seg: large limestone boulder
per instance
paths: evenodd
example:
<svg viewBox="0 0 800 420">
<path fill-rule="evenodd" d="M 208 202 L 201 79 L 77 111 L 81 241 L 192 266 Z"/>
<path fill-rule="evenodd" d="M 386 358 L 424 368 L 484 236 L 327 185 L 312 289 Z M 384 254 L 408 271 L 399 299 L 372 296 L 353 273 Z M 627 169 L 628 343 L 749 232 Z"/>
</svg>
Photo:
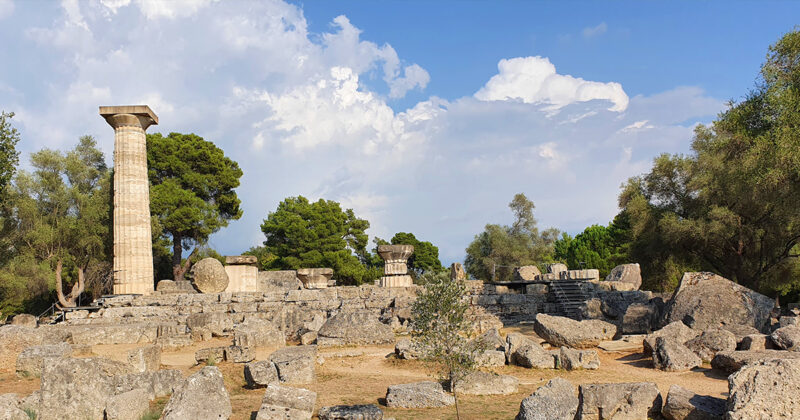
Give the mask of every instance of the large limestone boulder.
<svg viewBox="0 0 800 420">
<path fill-rule="evenodd" d="M 579 401 L 575 394 L 574 386 L 567 380 L 560 378 L 554 378 L 522 401 L 520 405 L 520 410 L 515 420 L 573 420 L 577 412 Z"/>
<path fill-rule="evenodd" d="M 667 322 L 682 321 L 691 328 L 701 330 L 716 328 L 721 328 L 726 325 L 738 324 L 750 326 L 763 331 L 768 325 L 770 313 L 774 306 L 774 300 L 715 274 L 706 272 L 685 273 L 667 306 Z"/>
<path fill-rule="evenodd" d="M 744 337 L 741 341 L 739 345 L 739 350 L 758 350 L 775 349 L 775 346 L 770 336 L 763 334 L 752 334 Z"/>
<path fill-rule="evenodd" d="M 213 312 L 211 313 L 197 313 L 189 315 L 186 321 L 187 326 L 194 337 L 196 330 L 202 333 L 207 332 L 214 336 L 225 336 L 230 334 L 234 328 L 234 323 L 232 318 L 226 313 Z"/>
<path fill-rule="evenodd" d="M 742 368 L 743 366 L 761 361 L 773 361 L 789 359 L 800 359 L 800 352 L 790 352 L 778 350 L 757 350 L 749 351 L 725 351 L 719 352 L 712 360 L 711 364 L 712 368 L 722 370 L 728 373 L 734 372 Z"/>
<path fill-rule="evenodd" d="M 0 370 L 14 371 L 16 360 L 19 354 L 25 349 L 29 347 L 43 344 L 43 337 L 41 333 L 42 328 L 33 328 L 17 325 L 0 325 L 0 356 Z"/>
<path fill-rule="evenodd" d="M 473 395 L 506 395 L 515 393 L 519 385 L 519 381 L 516 377 L 481 371 L 475 371 L 466 375 L 455 387 L 458 393 Z"/>
<path fill-rule="evenodd" d="M 626 308 L 623 316 L 621 328 L 623 334 L 651 334 L 657 315 L 657 309 L 655 305 L 647 303 L 633 303 Z"/>
<path fill-rule="evenodd" d="M 22 351 L 17 358 L 16 365 L 16 371 L 18 376 L 33 376 L 38 377 L 42 374 L 44 360 L 50 358 L 58 358 L 69 357 L 72 352 L 71 346 L 66 343 L 59 343 L 50 345 L 32 346 Z"/>
<path fill-rule="evenodd" d="M 551 369 L 556 368 L 556 360 L 553 354 L 545 350 L 537 343 L 532 341 L 528 341 L 521 345 L 514 348 L 513 352 L 511 354 L 509 363 L 512 364 L 528 368 Z"/>
<path fill-rule="evenodd" d="M 530 344 L 534 344 L 538 345 L 540 344 L 529 337 L 517 332 L 512 332 L 507 334 L 504 347 L 506 358 L 508 363 L 512 363 L 513 355 L 516 350 L 526 345 Z"/>
<path fill-rule="evenodd" d="M 16 325 L 31 328 L 36 328 L 38 324 L 38 320 L 35 316 L 28 314 L 18 314 L 13 317 L 10 322 L 10 325 Z"/>
<path fill-rule="evenodd" d="M 781 360 L 765 361 L 746 366 L 729 377 L 729 397 L 727 403 L 727 420 L 768 419 L 795 419 L 800 418 L 800 398 L 796 398 L 800 393 L 800 360 Z"/>
<path fill-rule="evenodd" d="M 772 333 L 771 338 L 772 342 L 780 349 L 792 351 L 800 351 L 800 327 L 792 325 L 779 328 Z"/>
<path fill-rule="evenodd" d="M 616 266 L 605 279 L 605 281 L 609 281 L 626 283 L 633 285 L 632 290 L 638 290 L 641 286 L 642 281 L 640 265 L 637 262 L 632 264 L 624 264 Z"/>
<path fill-rule="evenodd" d="M 668 420 L 723 420 L 725 415 L 726 407 L 726 400 L 709 396 L 698 395 L 691 391 L 676 385 L 671 385 L 661 414 Z"/>
<path fill-rule="evenodd" d="M 602 419 L 625 420 L 641 420 L 651 418 L 657 418 L 661 411 L 662 405 L 662 399 L 659 391 L 655 383 L 641 382 L 637 383 L 587 384 L 579 386 L 579 407 L 576 420 L 593 420 Z"/>
<path fill-rule="evenodd" d="M 173 393 L 175 389 L 182 385 L 184 381 L 181 371 L 173 369 L 163 369 L 165 370 L 151 371 L 114 376 L 114 394 L 124 393 L 136 389 L 143 389 L 148 392 L 150 400 L 157 398 L 165 397 Z"/>
<path fill-rule="evenodd" d="M 382 410 L 377 405 L 371 404 L 366 404 L 364 405 L 342 405 L 322 407 L 319 411 L 318 416 L 320 420 L 380 420 L 384 419 Z"/>
<path fill-rule="evenodd" d="M 58 358 L 54 359 L 46 359 L 42 374 L 40 404 L 37 411 L 40 419 L 57 419 L 66 418 L 102 420 L 107 401 L 115 392 L 115 377 L 131 373 L 131 368 L 128 364 L 101 358 Z"/>
<path fill-rule="evenodd" d="M 149 346 L 139 347 L 128 351 L 127 358 L 128 362 L 133 366 L 134 370 L 138 372 L 153 371 L 159 370 L 161 362 L 161 349 L 157 346 L 151 345 Z"/>
<path fill-rule="evenodd" d="M 318 332 L 317 342 L 320 346 L 343 345 L 358 344 L 356 345 L 386 344 L 394 342 L 394 335 L 391 326 L 381 323 L 377 315 L 369 311 L 343 311 L 328 319 Z"/>
<path fill-rule="evenodd" d="M 410 339 L 405 338 L 398 340 L 395 346 L 395 355 L 400 359 L 412 360 L 420 358 L 420 353 L 418 348 L 416 344 Z"/>
<path fill-rule="evenodd" d="M 562 272 L 568 271 L 569 270 L 567 266 L 565 264 L 561 263 L 553 263 L 548 265 L 548 273 L 557 275 L 556 276 L 558 279 L 558 275 Z"/>
<path fill-rule="evenodd" d="M 315 392 L 304 389 L 288 387 L 275 384 L 271 384 L 267 386 L 259 411 L 256 416 L 256 420 L 311 420 L 317 396 Z"/>
<path fill-rule="evenodd" d="M 565 346 L 575 348 L 586 348 L 595 347 L 602 341 L 612 339 L 615 335 L 617 331 L 617 327 L 613 324 L 599 320 L 590 320 L 576 321 L 569 318 L 549 315 L 545 314 L 537 314 L 534 328 L 537 334 L 552 345 L 560 347 Z"/>
<path fill-rule="evenodd" d="M 283 348 L 272 353 L 269 360 L 275 364 L 281 382 L 293 384 L 303 384 L 313 382 L 315 378 L 316 346 L 311 345 L 307 346 L 296 346 Z"/>
<path fill-rule="evenodd" d="M 230 418 L 232 411 L 229 395 L 225 388 L 222 374 L 216 366 L 206 366 L 186 379 L 184 383 L 176 389 L 163 410 L 162 420 L 207 419 L 226 419 Z"/>
<path fill-rule="evenodd" d="M 107 401 L 105 409 L 105 420 L 140 420 L 144 414 L 146 414 L 149 409 L 150 396 L 147 390 L 142 388 L 139 388 L 114 395 Z"/>
<path fill-rule="evenodd" d="M 407 408 L 426 408 L 450 406 L 455 403 L 454 397 L 443 391 L 441 383 L 428 381 L 422 382 L 394 385 L 388 386 L 386 397 L 386 403 L 388 407 Z"/>
<path fill-rule="evenodd" d="M 259 271 L 257 278 L 257 288 L 258 292 L 275 293 L 285 292 L 293 290 L 297 290 L 302 288 L 302 284 L 298 278 L 295 270 L 282 270 L 280 271 Z"/>
<path fill-rule="evenodd" d="M 566 347 L 560 347 L 558 359 L 560 367 L 566 370 L 576 370 L 580 369 L 593 370 L 599 369 L 600 365 L 599 354 L 594 350 L 579 350 Z"/>
<path fill-rule="evenodd" d="M 499 350 L 486 350 L 476 356 L 476 366 L 481 367 L 497 367 L 506 365 L 506 360 L 505 353 Z"/>
<path fill-rule="evenodd" d="M 711 329 L 705 331 L 699 336 L 685 343 L 686 346 L 696 354 L 705 362 L 710 362 L 717 353 L 721 351 L 732 351 L 737 349 L 737 341 L 735 335 L 729 331 L 718 329 Z"/>
<path fill-rule="evenodd" d="M 494 328 L 487 331 L 476 338 L 482 345 L 484 349 L 485 348 L 491 350 L 505 350 L 505 341 L 502 337 L 497 329 Z"/>
<path fill-rule="evenodd" d="M 266 387 L 267 385 L 280 382 L 277 369 L 273 362 L 266 360 L 264 361 L 257 361 L 246 364 L 244 368 L 244 377 L 249 387 L 252 388 Z"/>
<path fill-rule="evenodd" d="M 285 346 L 286 340 L 284 335 L 272 322 L 260 320 L 249 320 L 246 322 L 235 326 L 233 330 L 234 336 L 234 345 L 245 347 L 272 347 L 277 348 Z"/>
<path fill-rule="evenodd" d="M 19 405 L 18 396 L 15 394 L 2 394 L 0 397 L 0 419 L 9 420 L 31 420 L 27 414 Z"/>
<path fill-rule="evenodd" d="M 195 287 L 201 292 L 210 294 L 223 292 L 227 287 L 229 282 L 228 275 L 223 265 L 218 260 L 209 257 L 201 260 L 194 265 L 192 269 L 193 279 Z"/>
<path fill-rule="evenodd" d="M 656 347 L 652 355 L 654 366 L 658 369 L 670 372 L 679 372 L 686 371 L 701 365 L 703 361 L 691 350 L 676 340 L 660 337 L 656 341 Z"/>
<path fill-rule="evenodd" d="M 515 267 L 513 275 L 515 281 L 533 281 L 537 280 L 537 277 L 541 275 L 541 272 L 537 266 L 533 265 L 526 265 L 528 266 Z"/>
<path fill-rule="evenodd" d="M 676 321 L 669 324 L 663 328 L 653 333 L 646 336 L 643 342 L 644 353 L 650 353 L 655 349 L 657 338 L 667 338 L 676 342 L 683 344 L 700 335 L 702 331 L 695 330 L 687 326 L 682 321 Z"/>
</svg>

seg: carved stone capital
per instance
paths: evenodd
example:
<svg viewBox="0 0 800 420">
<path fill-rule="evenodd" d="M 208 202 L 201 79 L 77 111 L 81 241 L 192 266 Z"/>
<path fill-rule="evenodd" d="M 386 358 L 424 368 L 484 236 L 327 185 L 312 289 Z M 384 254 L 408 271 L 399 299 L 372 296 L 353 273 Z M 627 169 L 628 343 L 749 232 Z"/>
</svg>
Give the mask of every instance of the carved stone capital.
<svg viewBox="0 0 800 420">
<path fill-rule="evenodd" d="M 152 110 L 146 105 L 137 105 L 133 106 L 101 106 L 99 113 L 115 130 L 121 127 L 133 127 L 145 130 L 150 126 L 158 124 L 158 118 Z"/>
</svg>

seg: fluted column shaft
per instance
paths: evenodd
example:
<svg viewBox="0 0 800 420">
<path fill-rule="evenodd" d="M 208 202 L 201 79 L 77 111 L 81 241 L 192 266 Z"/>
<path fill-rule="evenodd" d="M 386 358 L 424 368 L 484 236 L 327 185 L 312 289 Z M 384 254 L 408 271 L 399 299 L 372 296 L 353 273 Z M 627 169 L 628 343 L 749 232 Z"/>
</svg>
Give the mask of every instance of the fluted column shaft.
<svg viewBox="0 0 800 420">
<path fill-rule="evenodd" d="M 113 249 L 114 253 L 113 264 L 114 275 L 113 294 L 151 294 L 154 289 L 154 279 L 149 198 L 149 186 L 147 170 L 146 136 L 145 131 L 147 127 L 157 121 L 151 110 L 149 115 L 140 115 L 132 113 L 104 113 L 101 107 L 101 113 L 115 130 L 113 215 L 114 221 Z M 137 107 L 107 107 L 112 108 L 139 108 Z"/>
</svg>

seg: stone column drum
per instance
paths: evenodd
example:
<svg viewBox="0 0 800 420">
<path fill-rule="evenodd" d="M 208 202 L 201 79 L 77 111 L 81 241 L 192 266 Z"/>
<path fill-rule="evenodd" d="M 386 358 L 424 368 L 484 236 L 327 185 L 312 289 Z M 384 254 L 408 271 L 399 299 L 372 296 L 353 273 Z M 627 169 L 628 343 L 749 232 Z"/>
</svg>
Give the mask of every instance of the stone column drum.
<svg viewBox="0 0 800 420">
<path fill-rule="evenodd" d="M 249 255 L 241 255 L 239 256 L 226 256 L 226 264 L 224 268 L 228 275 L 229 281 L 228 287 L 225 290 L 225 292 L 257 292 L 257 286 L 258 271 L 257 264 L 257 257 Z"/>
<path fill-rule="evenodd" d="M 151 294 L 154 289 L 154 281 L 149 200 L 149 186 L 147 170 L 146 139 L 145 130 L 151 125 L 158 124 L 158 118 L 148 106 L 144 105 L 134 106 L 101 106 L 98 113 L 115 129 L 114 160 L 113 211 L 114 224 L 113 229 L 113 294 Z"/>
<path fill-rule="evenodd" d="M 413 279 L 408 275 L 407 262 L 408 258 L 413 254 L 414 248 L 412 245 L 378 245 L 378 253 L 385 262 L 384 275 L 380 281 L 380 287 L 409 287 L 413 285 Z"/>
</svg>

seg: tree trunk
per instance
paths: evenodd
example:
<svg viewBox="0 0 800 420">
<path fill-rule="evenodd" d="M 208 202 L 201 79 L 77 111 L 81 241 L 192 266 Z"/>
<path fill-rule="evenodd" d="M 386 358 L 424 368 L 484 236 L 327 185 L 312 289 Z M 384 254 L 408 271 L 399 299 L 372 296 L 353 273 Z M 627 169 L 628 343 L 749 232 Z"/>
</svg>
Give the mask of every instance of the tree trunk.
<svg viewBox="0 0 800 420">
<path fill-rule="evenodd" d="M 71 307 L 76 305 L 70 303 L 66 298 L 63 293 L 62 278 L 62 272 L 63 264 L 61 259 L 58 259 L 55 271 L 55 275 L 56 279 L 55 283 L 58 301 L 59 307 Z"/>
<path fill-rule="evenodd" d="M 59 306 L 62 308 L 77 306 L 76 301 L 85 288 L 85 271 L 83 267 L 78 267 L 78 280 L 73 286 L 69 294 L 65 296 L 63 292 L 62 277 L 63 263 L 60 258 L 57 262 L 55 273 L 56 277 L 56 289 Z"/>
<path fill-rule="evenodd" d="M 180 236 L 173 235 L 173 257 L 172 261 L 173 267 L 173 280 L 176 281 L 183 280 L 185 274 L 191 266 L 191 258 L 197 253 L 199 248 L 196 246 L 187 258 L 185 262 L 182 262 L 182 246 L 181 244 L 182 240 Z"/>
</svg>

